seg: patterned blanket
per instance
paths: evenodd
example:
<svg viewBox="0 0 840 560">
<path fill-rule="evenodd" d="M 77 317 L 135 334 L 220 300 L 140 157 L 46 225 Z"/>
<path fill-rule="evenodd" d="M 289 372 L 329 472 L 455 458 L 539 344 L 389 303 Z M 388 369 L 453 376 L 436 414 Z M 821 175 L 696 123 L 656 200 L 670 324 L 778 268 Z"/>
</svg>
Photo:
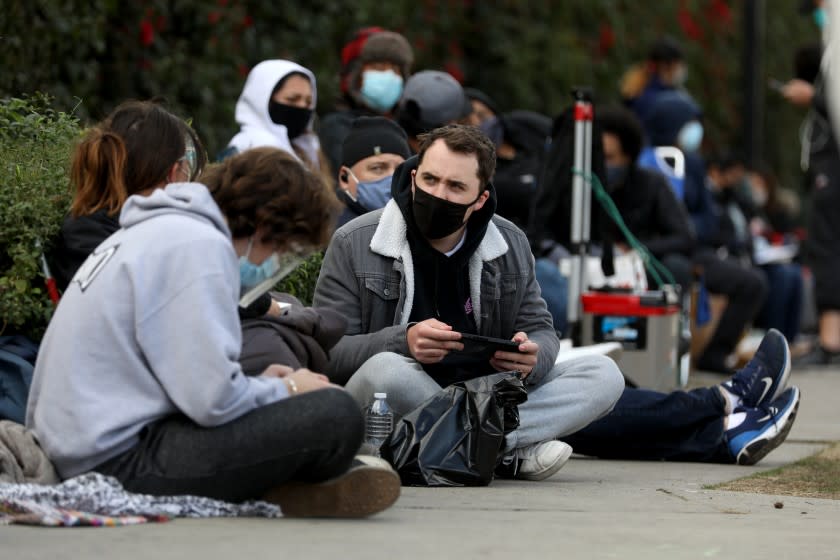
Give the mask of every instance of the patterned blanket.
<svg viewBox="0 0 840 560">
<path fill-rule="evenodd" d="M 24 484 L 0 484 L 0 524 L 22 524 L 52 526 L 118 526 L 163 521 L 177 517 L 281 517 L 280 507 L 264 502 L 256 501 L 234 504 L 203 497 L 191 496 L 154 496 L 127 492 L 116 479 L 96 473 L 88 473 L 54 485 Z"/>
</svg>

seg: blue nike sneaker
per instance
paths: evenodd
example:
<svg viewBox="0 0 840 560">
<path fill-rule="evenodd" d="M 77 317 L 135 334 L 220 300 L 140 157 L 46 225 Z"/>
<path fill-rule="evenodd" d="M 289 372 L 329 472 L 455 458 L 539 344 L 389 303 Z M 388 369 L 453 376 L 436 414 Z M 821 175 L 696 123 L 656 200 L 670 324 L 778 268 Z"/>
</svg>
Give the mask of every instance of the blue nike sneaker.
<svg viewBox="0 0 840 560">
<path fill-rule="evenodd" d="M 740 399 L 740 406 L 747 408 L 755 408 L 774 401 L 784 390 L 787 384 L 791 368 L 791 354 L 786 338 L 777 329 L 770 329 L 765 335 L 752 359 L 728 381 L 721 384 L 725 389 Z"/>
<path fill-rule="evenodd" d="M 746 413 L 744 420 L 737 426 L 725 432 L 730 451 L 737 464 L 744 465 L 754 465 L 785 440 L 794 422 L 800 401 L 800 390 L 796 387 L 791 387 L 786 390 L 774 401 L 768 405 L 756 408 L 741 408 L 736 411 Z"/>
</svg>

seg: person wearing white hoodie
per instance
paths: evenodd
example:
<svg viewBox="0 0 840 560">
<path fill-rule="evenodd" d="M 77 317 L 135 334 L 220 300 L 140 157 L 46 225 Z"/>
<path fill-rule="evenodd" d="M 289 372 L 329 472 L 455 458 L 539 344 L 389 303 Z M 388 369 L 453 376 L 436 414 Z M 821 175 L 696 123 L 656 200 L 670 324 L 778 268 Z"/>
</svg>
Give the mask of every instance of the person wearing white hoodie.
<svg viewBox="0 0 840 560">
<path fill-rule="evenodd" d="M 327 159 L 322 150 L 319 139 L 313 128 L 315 117 L 314 111 L 317 101 L 316 78 L 310 70 L 296 63 L 286 60 L 267 60 L 259 63 L 250 71 L 235 109 L 235 117 L 240 129 L 220 155 L 220 159 L 256 147 L 266 146 L 279 148 L 293 155 L 312 171 L 318 174 L 331 186 L 334 182 Z"/>
<path fill-rule="evenodd" d="M 146 192 L 128 197 L 119 216 L 120 229 L 98 246 L 73 277 L 41 343 L 25 420 L 64 479 L 93 470 L 117 478 L 127 490 L 157 495 L 190 494 L 238 502 L 262 498 L 279 503 L 286 516 L 362 517 L 388 508 L 399 496 L 399 477 L 390 469 L 353 460 L 363 437 L 362 413 L 349 395 L 310 370 L 271 365 L 258 377 L 245 376 L 238 361 L 242 340 L 236 306 L 240 297 L 240 278 L 272 274 L 281 255 L 296 246 L 314 246 L 326 242 L 330 227 L 330 202 L 312 174 L 281 150 L 264 148 L 240 154 L 223 163 L 231 169 L 212 197 L 205 185 L 181 181 L 192 176 L 187 156 L 164 159 L 160 181 Z M 118 176 L 126 170 L 117 164 L 112 167 Z"/>
</svg>

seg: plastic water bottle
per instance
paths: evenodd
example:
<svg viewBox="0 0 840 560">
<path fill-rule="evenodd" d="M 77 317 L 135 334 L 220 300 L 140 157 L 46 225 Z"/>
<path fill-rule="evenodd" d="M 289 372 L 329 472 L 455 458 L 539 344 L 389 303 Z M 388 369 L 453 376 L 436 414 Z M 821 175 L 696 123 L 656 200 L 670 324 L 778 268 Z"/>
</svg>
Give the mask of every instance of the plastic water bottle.
<svg viewBox="0 0 840 560">
<path fill-rule="evenodd" d="M 393 422 L 394 418 L 393 413 L 386 400 L 388 394 L 384 393 L 374 393 L 374 401 L 368 410 L 366 416 L 366 425 L 365 444 L 377 457 L 380 454 L 379 449 L 389 436 L 393 428 Z"/>
</svg>

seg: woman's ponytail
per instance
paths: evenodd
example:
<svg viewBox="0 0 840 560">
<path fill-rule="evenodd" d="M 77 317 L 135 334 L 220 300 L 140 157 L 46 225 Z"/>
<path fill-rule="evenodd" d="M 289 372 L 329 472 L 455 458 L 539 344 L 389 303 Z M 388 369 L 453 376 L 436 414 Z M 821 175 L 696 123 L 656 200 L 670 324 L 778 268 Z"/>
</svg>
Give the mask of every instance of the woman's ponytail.
<svg viewBox="0 0 840 560">
<path fill-rule="evenodd" d="M 98 125 L 89 130 L 85 137 L 75 150 L 70 175 L 75 194 L 71 209 L 71 215 L 77 217 L 91 214 L 103 209 L 109 214 L 117 214 L 128 196 L 128 190 L 125 183 L 125 174 L 127 158 L 126 146 L 120 136 Z"/>
</svg>

